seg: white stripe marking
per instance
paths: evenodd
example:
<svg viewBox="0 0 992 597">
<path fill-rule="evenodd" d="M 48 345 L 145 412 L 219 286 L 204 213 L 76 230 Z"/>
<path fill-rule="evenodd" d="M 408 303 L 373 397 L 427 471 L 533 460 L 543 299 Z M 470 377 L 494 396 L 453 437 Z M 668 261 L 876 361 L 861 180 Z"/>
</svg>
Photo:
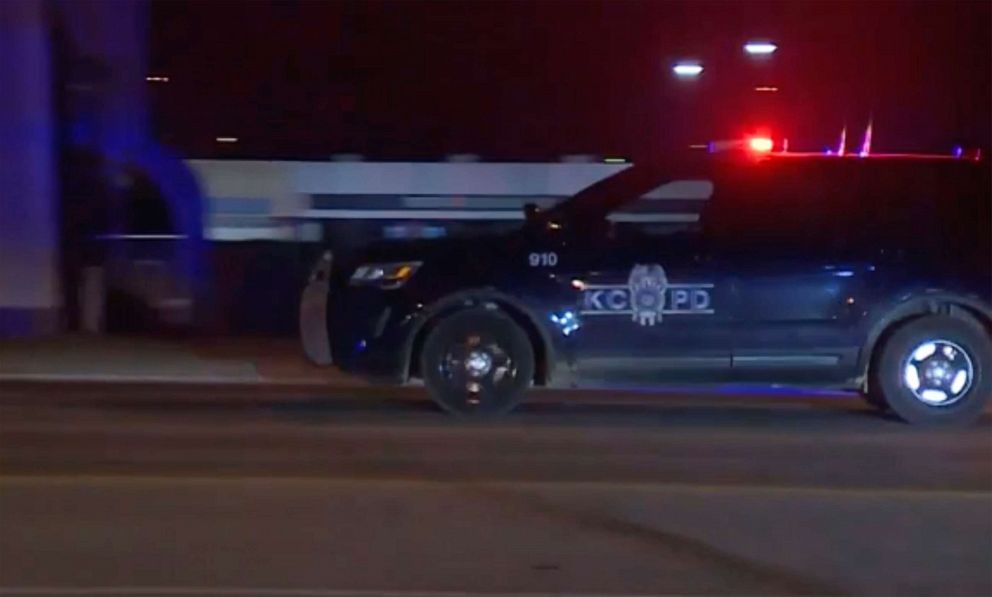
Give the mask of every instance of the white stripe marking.
<svg viewBox="0 0 992 597">
<path fill-rule="evenodd" d="M 715 285 L 711 283 L 680 283 L 676 284 L 668 284 L 666 289 L 712 289 Z M 612 289 L 627 290 L 629 287 L 625 284 L 586 284 L 583 288 L 583 290 L 591 290 Z"/>
<path fill-rule="evenodd" d="M 187 235 L 173 234 L 104 234 L 96 236 L 97 239 L 102 240 L 177 240 L 188 239 Z"/>
<path fill-rule="evenodd" d="M 663 315 L 711 315 L 715 313 L 715 311 L 711 309 L 706 309 L 704 310 L 663 310 Z M 631 315 L 635 312 L 632 310 L 590 310 L 588 311 L 582 310 L 579 315 Z"/>
<path fill-rule="evenodd" d="M 271 226 L 220 226 L 210 227 L 205 230 L 204 237 L 209 240 L 218 241 L 263 240 L 295 240 L 298 232 L 294 227 L 283 225 L 275 225 Z"/>
<path fill-rule="evenodd" d="M 578 593 L 570 591 L 566 593 L 494 592 L 425 591 L 419 590 L 402 591 L 390 590 L 355 590 L 308 588 L 242 587 L 148 586 L 99 586 L 85 587 L 8 586 L 0 588 L 0 595 L 14 595 L 58 597 L 65 596 L 105 596 L 132 595 L 140 597 L 164 597 L 225 596 L 232 595 L 248 597 L 532 597 L 567 594 L 588 597 L 622 597 L 626 594 L 602 593 Z M 627 593 L 627 597 L 636 597 Z"/>
<path fill-rule="evenodd" d="M 309 379 L 305 378 L 291 379 L 275 379 L 259 377 L 219 376 L 170 376 L 156 375 L 99 373 L 85 374 L 61 373 L 0 373 L 0 382 L 8 381 L 25 382 L 82 382 L 121 383 L 191 384 L 218 385 L 229 384 L 293 386 L 323 384 L 329 383 L 328 379 Z"/>
<path fill-rule="evenodd" d="M 516 221 L 525 219 L 522 211 L 510 210 L 451 210 L 435 209 L 399 210 L 393 209 L 371 210 L 347 209 L 310 209 L 302 212 L 301 217 L 305 219 L 365 219 L 376 220 L 380 219 L 399 220 L 483 220 Z M 691 223 L 699 220 L 699 216 L 695 214 L 616 213 L 607 217 L 612 221 L 626 223 Z"/>
<path fill-rule="evenodd" d="M 414 220 L 432 219 L 443 220 L 521 220 L 525 217 L 522 212 L 506 210 L 447 210 L 437 209 L 401 210 L 315 209 L 310 209 L 303 212 L 303 218 L 324 219 L 381 219 Z"/>
</svg>

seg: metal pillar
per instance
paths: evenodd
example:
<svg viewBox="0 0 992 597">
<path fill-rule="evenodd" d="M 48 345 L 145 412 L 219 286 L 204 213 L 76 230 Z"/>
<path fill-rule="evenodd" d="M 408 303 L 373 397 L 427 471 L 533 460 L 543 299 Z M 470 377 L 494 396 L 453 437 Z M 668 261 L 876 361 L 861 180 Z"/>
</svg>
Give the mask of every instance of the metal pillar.
<svg viewBox="0 0 992 597">
<path fill-rule="evenodd" d="M 45 4 L 39 0 L 6 0 L 0 3 L 0 336 L 36 335 L 56 332 L 59 327 L 60 296 L 58 270 L 59 245 L 55 150 L 55 127 L 52 97 L 52 69 Z"/>
</svg>

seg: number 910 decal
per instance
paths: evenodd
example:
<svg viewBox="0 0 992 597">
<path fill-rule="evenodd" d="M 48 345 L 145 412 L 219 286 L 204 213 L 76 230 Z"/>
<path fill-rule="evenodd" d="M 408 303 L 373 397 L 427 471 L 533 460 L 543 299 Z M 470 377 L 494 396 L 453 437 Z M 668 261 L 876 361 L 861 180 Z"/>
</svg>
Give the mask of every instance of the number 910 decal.
<svg viewBox="0 0 992 597">
<path fill-rule="evenodd" d="M 555 267 L 558 263 L 558 255 L 554 252 L 533 252 L 528 255 L 528 260 L 530 267 Z"/>
</svg>

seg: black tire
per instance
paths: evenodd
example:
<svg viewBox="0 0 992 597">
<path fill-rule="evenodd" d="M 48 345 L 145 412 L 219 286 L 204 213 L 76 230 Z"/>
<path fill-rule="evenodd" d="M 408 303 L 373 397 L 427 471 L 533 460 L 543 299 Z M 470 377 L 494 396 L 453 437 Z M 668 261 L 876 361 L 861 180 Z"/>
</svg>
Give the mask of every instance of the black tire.
<svg viewBox="0 0 992 597">
<path fill-rule="evenodd" d="M 478 308 L 458 312 L 444 318 L 429 332 L 420 355 L 420 370 L 426 386 L 435 402 L 448 412 L 463 416 L 491 416 L 507 413 L 519 403 L 534 377 L 534 350 L 527 335 L 511 317 L 495 309 Z M 473 354 L 484 363 L 488 360 L 488 372 L 483 375 L 480 368 L 475 369 L 474 376 L 468 360 Z"/>
<path fill-rule="evenodd" d="M 868 375 L 866 383 L 859 393 L 863 400 L 869 405 L 882 413 L 887 413 L 891 410 L 882 393 L 878 380 L 879 355 L 886 339 L 881 340 L 876 346 L 876 349 L 868 370 Z"/>
<path fill-rule="evenodd" d="M 992 394 L 992 340 L 977 322 L 943 315 L 931 315 L 915 319 L 899 327 L 881 346 L 869 389 L 899 418 L 909 423 L 961 425 L 973 422 L 980 417 Z M 951 345 L 948 370 L 969 365 L 972 372 L 969 383 L 955 393 L 948 377 L 939 391 L 946 397 L 945 403 L 929 403 L 916 395 L 929 386 L 926 382 L 915 381 L 916 393 L 910 386 L 911 380 L 906 379 L 906 369 L 911 363 L 915 369 L 926 368 L 928 362 L 915 359 L 914 352 L 928 343 L 944 348 Z"/>
</svg>

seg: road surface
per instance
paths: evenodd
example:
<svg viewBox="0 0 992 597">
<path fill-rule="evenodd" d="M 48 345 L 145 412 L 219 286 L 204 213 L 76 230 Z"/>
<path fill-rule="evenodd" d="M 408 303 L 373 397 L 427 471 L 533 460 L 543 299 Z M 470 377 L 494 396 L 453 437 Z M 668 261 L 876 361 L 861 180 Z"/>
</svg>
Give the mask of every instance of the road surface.
<svg viewBox="0 0 992 597">
<path fill-rule="evenodd" d="M 288 595 L 755 594 L 992 595 L 992 424 L 957 430 L 912 428 L 870 413 L 854 398 L 738 395 L 633 395 L 545 393 L 519 412 L 495 423 L 454 422 L 421 400 L 421 391 L 292 389 L 231 386 L 3 384 L 0 388 L 0 595 Z"/>
</svg>

